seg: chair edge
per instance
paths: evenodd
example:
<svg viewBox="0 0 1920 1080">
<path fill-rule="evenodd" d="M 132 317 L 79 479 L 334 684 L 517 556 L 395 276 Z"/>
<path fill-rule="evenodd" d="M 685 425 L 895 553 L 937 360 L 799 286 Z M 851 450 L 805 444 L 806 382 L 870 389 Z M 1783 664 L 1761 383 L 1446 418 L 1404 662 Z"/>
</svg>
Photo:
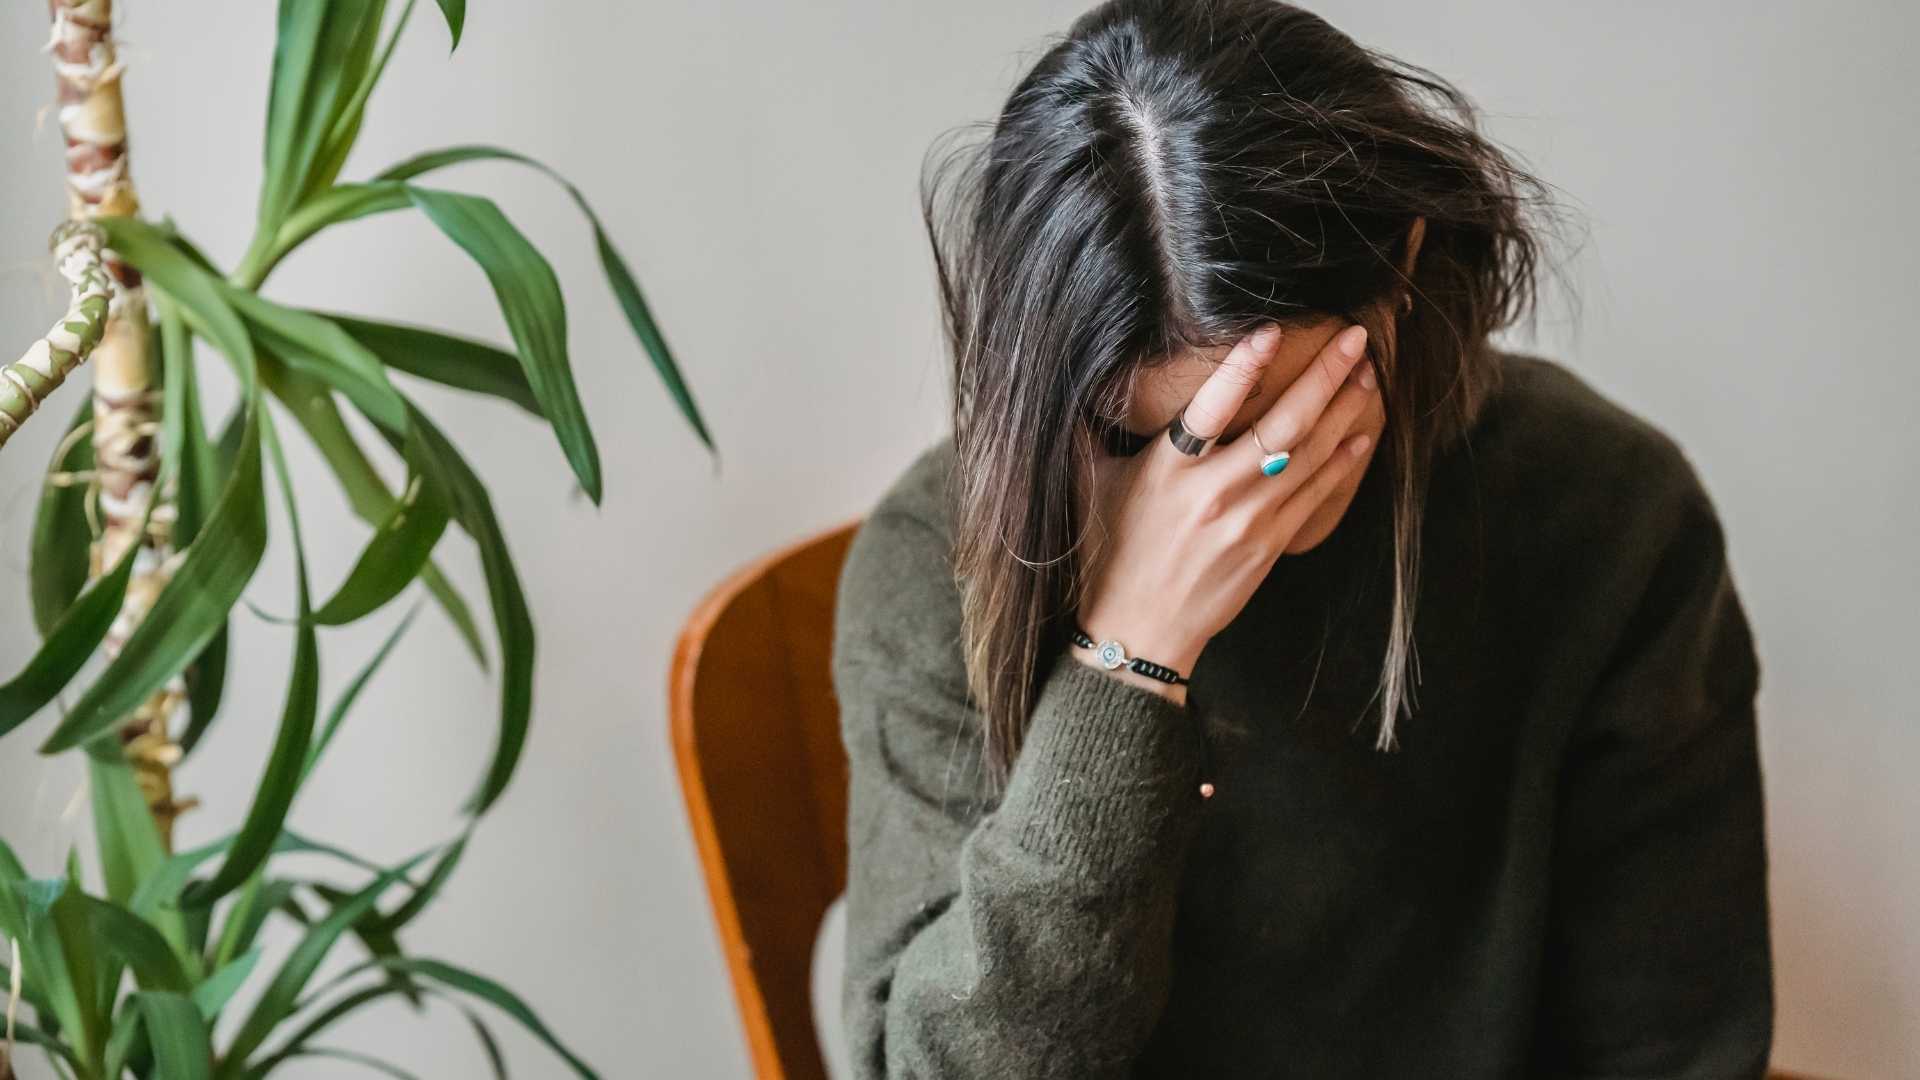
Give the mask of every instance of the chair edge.
<svg viewBox="0 0 1920 1080">
<path fill-rule="evenodd" d="M 716 622 L 738 596 L 787 558 L 848 529 L 857 527 L 867 515 L 861 513 L 784 545 L 740 567 L 707 592 L 682 623 L 668 673 L 668 713 L 670 741 L 708 896 L 756 1074 L 766 1079 L 785 1076 L 764 997 L 753 973 L 738 908 L 727 876 L 706 782 L 695 751 L 694 708 L 695 677 L 706 638 Z"/>
</svg>

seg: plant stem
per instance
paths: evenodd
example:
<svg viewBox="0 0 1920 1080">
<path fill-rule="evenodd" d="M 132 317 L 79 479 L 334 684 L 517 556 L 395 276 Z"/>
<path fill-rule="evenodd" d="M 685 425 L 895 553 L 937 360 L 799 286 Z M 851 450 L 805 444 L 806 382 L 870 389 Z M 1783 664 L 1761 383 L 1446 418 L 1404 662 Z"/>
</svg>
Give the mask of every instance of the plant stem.
<svg viewBox="0 0 1920 1080">
<path fill-rule="evenodd" d="M 89 357 L 103 338 L 114 296 L 112 281 L 102 259 L 103 234 L 97 226 L 69 221 L 55 230 L 51 245 L 59 271 L 71 284 L 72 296 L 68 312 L 16 362 L 0 369 L 0 447 L 36 412 L 46 397 L 63 384 L 67 376 Z"/>
<path fill-rule="evenodd" d="M 96 577 L 133 545 L 141 545 L 125 606 L 103 646 L 114 656 L 167 582 L 168 515 L 155 514 L 162 528 L 146 529 L 148 505 L 159 496 L 160 454 L 157 365 L 151 351 L 146 297 L 139 273 L 108 252 L 104 265 L 120 286 L 121 302 L 109 314 L 103 336 L 94 351 L 94 449 L 104 527 L 91 556 Z M 67 148 L 65 158 L 70 218 L 83 221 L 102 216 L 137 215 L 139 206 L 129 170 L 120 65 L 112 38 L 112 0 L 48 0 L 53 27 L 49 47 L 56 78 L 58 117 Z M 164 843 L 170 848 L 172 819 L 184 808 L 173 799 L 171 768 L 181 753 L 169 734 L 168 722 L 185 695 L 185 681 L 177 677 L 134 712 L 121 729 L 121 740 Z"/>
</svg>

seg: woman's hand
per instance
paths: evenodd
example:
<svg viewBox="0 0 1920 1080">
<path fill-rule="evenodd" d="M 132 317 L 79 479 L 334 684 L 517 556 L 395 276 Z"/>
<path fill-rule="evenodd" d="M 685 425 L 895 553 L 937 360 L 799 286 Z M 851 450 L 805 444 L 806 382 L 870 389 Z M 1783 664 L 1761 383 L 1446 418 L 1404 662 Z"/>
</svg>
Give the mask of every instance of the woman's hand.
<svg viewBox="0 0 1920 1080">
<path fill-rule="evenodd" d="M 1189 675 L 1205 644 L 1240 612 L 1299 529 L 1317 508 L 1364 459 L 1368 436 L 1350 433 L 1379 395 L 1370 365 L 1356 363 L 1364 353 L 1366 330 L 1355 324 L 1336 334 L 1252 428 L 1268 449 L 1291 451 L 1291 459 L 1277 476 L 1263 475 L 1261 451 L 1250 432 L 1225 444 L 1210 444 L 1198 458 L 1180 452 L 1163 433 L 1132 458 L 1099 457 L 1090 494 L 1105 534 L 1092 554 L 1079 609 L 1081 625 L 1095 640 L 1118 639 L 1128 651 Z M 1194 436 L 1219 436 L 1242 407 L 1276 352 L 1282 331 L 1271 324 L 1239 341 L 1186 404 L 1182 423 Z M 1115 673 L 1184 704 L 1186 690 L 1123 669 Z M 1077 660 L 1099 666 L 1091 650 L 1072 648 Z"/>
</svg>

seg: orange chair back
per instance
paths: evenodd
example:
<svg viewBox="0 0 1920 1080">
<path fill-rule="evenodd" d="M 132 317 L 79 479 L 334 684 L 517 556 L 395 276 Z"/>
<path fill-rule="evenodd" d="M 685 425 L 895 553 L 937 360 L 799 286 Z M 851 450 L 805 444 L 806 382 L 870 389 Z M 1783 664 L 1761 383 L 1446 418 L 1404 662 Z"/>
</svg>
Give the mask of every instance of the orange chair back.
<svg viewBox="0 0 1920 1080">
<path fill-rule="evenodd" d="M 825 1080 L 826 1072 L 813 1020 L 811 956 L 822 919 L 845 885 L 847 771 L 830 671 L 835 599 L 841 566 L 859 518 L 744 566 L 709 594 L 688 618 L 679 637 L 670 674 L 670 726 L 679 773 L 712 905 L 756 1072 L 762 1078 Z"/>
</svg>

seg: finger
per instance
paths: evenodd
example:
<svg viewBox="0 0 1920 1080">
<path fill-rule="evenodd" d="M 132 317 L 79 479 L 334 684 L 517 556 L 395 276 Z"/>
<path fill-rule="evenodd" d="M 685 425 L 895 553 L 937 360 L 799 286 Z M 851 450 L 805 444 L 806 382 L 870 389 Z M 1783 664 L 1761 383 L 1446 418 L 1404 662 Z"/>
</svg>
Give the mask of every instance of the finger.
<svg viewBox="0 0 1920 1080">
<path fill-rule="evenodd" d="M 1182 417 L 1182 424 L 1190 433 L 1205 438 L 1218 438 L 1260 383 L 1268 364 L 1276 353 L 1281 334 L 1279 325 L 1267 324 L 1239 341 L 1209 376 L 1186 405 Z"/>
<path fill-rule="evenodd" d="M 1264 456 L 1260 444 L 1274 451 L 1291 450 L 1312 431 L 1318 418 L 1347 381 L 1358 359 L 1364 354 L 1366 329 L 1356 323 L 1335 335 L 1324 345 L 1309 365 L 1253 425 L 1259 436 L 1259 444 L 1249 437 L 1245 453 L 1258 457 Z"/>
<path fill-rule="evenodd" d="M 1272 533 L 1278 548 L 1283 549 L 1334 491 L 1360 467 L 1372 440 L 1366 432 L 1360 432 L 1344 438 L 1337 444 L 1328 461 L 1313 472 L 1306 483 L 1283 503 L 1273 520 Z"/>
<path fill-rule="evenodd" d="M 1243 489 L 1251 483 L 1255 498 L 1264 500 L 1271 506 L 1285 502 L 1308 483 L 1315 472 L 1331 459 L 1340 440 L 1362 426 L 1363 421 L 1380 406 L 1377 386 L 1367 387 L 1356 371 L 1316 419 L 1314 426 L 1304 440 L 1291 449 L 1289 460 L 1278 475 L 1270 477 L 1243 461 L 1238 463 L 1236 485 Z"/>
</svg>

